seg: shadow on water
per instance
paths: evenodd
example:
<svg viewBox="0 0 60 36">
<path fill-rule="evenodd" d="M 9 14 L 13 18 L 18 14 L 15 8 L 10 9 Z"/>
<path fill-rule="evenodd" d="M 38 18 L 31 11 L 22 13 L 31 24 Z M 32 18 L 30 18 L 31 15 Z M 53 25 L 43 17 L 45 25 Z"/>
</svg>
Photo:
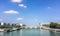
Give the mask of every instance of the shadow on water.
<svg viewBox="0 0 60 36">
<path fill-rule="evenodd" d="M 60 32 L 50 31 L 50 36 L 60 36 Z"/>
<path fill-rule="evenodd" d="M 43 36 L 60 36 L 60 32 L 51 31 L 47 30 L 40 29 L 40 35 Z"/>
</svg>

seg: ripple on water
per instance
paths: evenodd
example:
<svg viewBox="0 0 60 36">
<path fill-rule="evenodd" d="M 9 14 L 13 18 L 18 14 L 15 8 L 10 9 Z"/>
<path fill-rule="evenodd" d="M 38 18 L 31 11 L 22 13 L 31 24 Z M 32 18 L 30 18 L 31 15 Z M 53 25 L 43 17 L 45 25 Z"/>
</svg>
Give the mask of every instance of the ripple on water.
<svg viewBox="0 0 60 36">
<path fill-rule="evenodd" d="M 8 32 L 9 33 L 5 32 L 0 32 L 0 36 L 60 36 L 60 33 L 58 32 L 54 32 L 46 30 L 40 29 L 22 29 L 18 31 Z"/>
</svg>

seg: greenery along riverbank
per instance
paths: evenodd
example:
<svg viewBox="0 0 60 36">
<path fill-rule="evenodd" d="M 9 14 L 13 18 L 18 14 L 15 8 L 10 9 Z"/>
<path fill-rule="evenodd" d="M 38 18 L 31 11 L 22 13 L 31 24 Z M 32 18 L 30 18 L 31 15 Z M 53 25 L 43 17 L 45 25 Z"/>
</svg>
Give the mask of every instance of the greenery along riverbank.
<svg viewBox="0 0 60 36">
<path fill-rule="evenodd" d="M 52 22 L 50 24 L 50 28 L 53 28 L 60 29 L 60 24 Z"/>
<path fill-rule="evenodd" d="M 20 24 L 13 24 L 7 23 L 3 23 L 3 24 L 2 26 L 0 22 L 0 28 L 20 28 L 21 26 Z M 27 26 L 24 24 L 23 24 L 21 25 L 23 26 Z"/>
</svg>

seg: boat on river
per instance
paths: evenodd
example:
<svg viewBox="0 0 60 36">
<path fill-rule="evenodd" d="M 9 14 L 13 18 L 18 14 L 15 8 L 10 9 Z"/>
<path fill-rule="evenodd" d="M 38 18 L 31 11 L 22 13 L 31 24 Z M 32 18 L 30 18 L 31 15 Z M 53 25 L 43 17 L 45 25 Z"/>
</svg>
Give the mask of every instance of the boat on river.
<svg viewBox="0 0 60 36">
<path fill-rule="evenodd" d="M 17 28 L 12 28 L 12 32 L 13 31 L 17 30 Z"/>
<path fill-rule="evenodd" d="M 4 29 L 0 29 L 0 32 L 4 32 Z"/>
</svg>

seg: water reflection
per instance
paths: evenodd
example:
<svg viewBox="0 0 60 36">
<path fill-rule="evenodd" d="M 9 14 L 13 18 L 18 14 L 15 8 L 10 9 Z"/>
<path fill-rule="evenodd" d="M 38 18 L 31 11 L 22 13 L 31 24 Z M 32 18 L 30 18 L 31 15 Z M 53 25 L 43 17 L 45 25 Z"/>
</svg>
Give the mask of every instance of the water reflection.
<svg viewBox="0 0 60 36">
<path fill-rule="evenodd" d="M 40 29 L 40 35 L 43 36 L 50 36 L 50 32 L 47 30 Z"/>
<path fill-rule="evenodd" d="M 20 33 L 20 36 L 22 36 L 22 30 L 21 28 L 19 35 Z"/>
<path fill-rule="evenodd" d="M 4 36 L 4 32 L 0 32 L 0 36 Z"/>
<path fill-rule="evenodd" d="M 60 32 L 51 31 L 47 30 L 40 29 L 40 35 L 43 36 L 60 36 Z"/>
<path fill-rule="evenodd" d="M 60 32 L 50 31 L 50 36 L 60 36 Z"/>
<path fill-rule="evenodd" d="M 0 32 L 0 36 L 60 36 L 60 33 L 59 32 L 55 32 L 46 30 L 38 29 L 22 29 L 18 31 L 6 32 Z"/>
</svg>

